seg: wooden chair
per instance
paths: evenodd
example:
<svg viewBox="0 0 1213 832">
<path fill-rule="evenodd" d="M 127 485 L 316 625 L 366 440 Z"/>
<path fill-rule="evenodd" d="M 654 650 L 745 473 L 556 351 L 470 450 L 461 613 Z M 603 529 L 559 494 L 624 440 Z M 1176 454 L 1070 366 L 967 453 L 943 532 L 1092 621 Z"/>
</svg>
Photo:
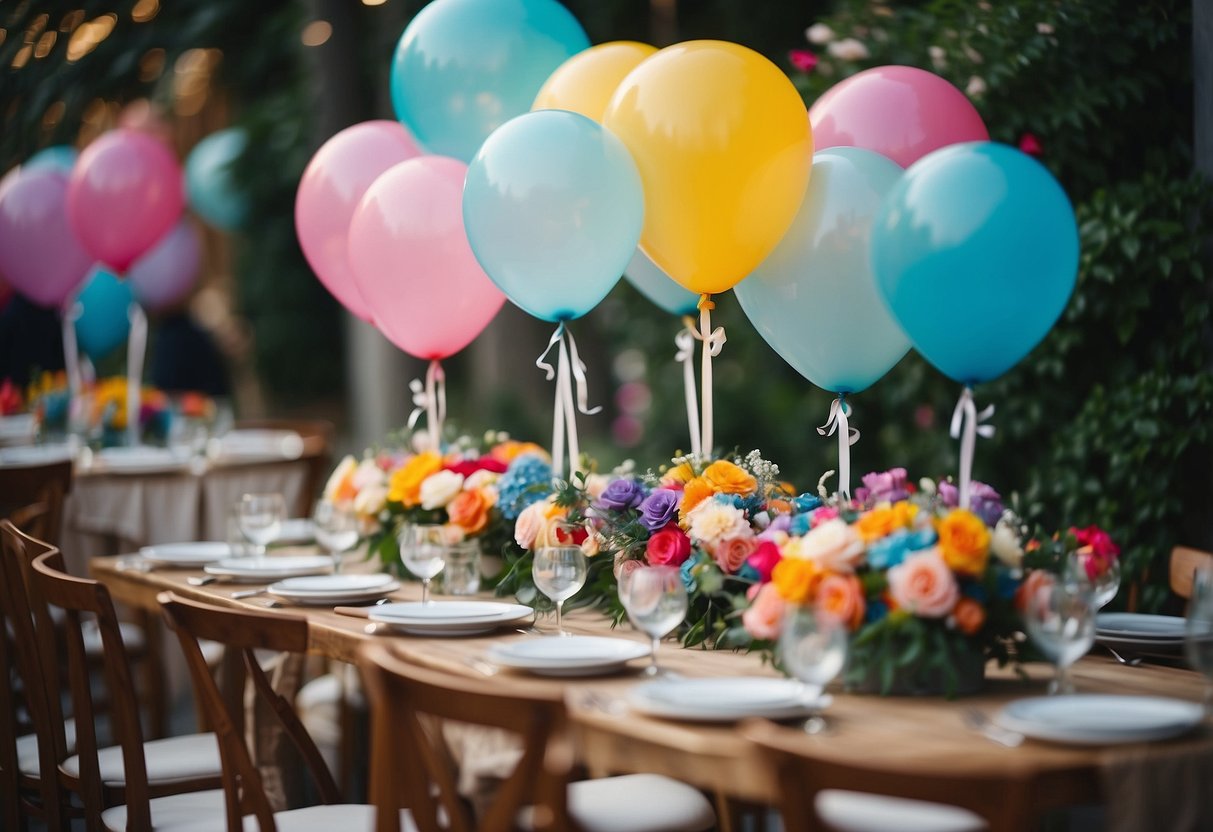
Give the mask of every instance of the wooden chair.
<svg viewBox="0 0 1213 832">
<path fill-rule="evenodd" d="M 58 545 L 62 528 L 64 503 L 72 485 L 72 462 L 68 460 L 43 464 L 0 466 L 0 517 L 10 517 L 17 526 L 35 537 L 54 546 Z M 13 513 L 23 510 L 34 504 L 42 504 L 44 510 L 35 516 L 26 518 L 12 517 Z"/>
<path fill-rule="evenodd" d="M 291 507 L 293 517 L 307 517 L 311 515 L 312 507 L 332 468 L 332 450 L 335 434 L 334 424 L 325 420 L 258 419 L 237 421 L 234 428 L 254 430 L 278 430 L 293 431 L 299 434 L 303 441 L 303 448 L 301 459 L 307 462 L 307 474 L 299 505 Z"/>
<path fill-rule="evenodd" d="M 993 832 L 1020 832 L 1033 828 L 1032 785 L 1027 779 L 1008 783 L 1005 778 L 984 777 L 976 772 L 971 775 L 942 776 L 878 759 L 855 762 L 838 760 L 821 751 L 827 746 L 807 743 L 804 732 L 760 719 L 743 723 L 742 734 L 761 748 L 779 786 L 781 814 L 786 832 L 807 832 L 825 829 L 846 832 L 963 832 L 982 830 Z"/>
<path fill-rule="evenodd" d="M 37 649 L 43 657 L 66 654 L 70 696 L 76 728 L 75 755 L 66 756 L 68 745 L 61 720 L 51 719 L 49 749 L 58 769 L 58 781 L 76 799 L 74 805 L 61 801 L 61 815 L 80 814 L 90 832 L 107 828 L 151 829 L 153 814 L 149 803 L 156 797 L 194 792 L 188 799 L 198 806 L 219 805 L 220 765 L 218 748 L 214 734 L 194 734 L 144 742 L 139 703 L 135 700 L 131 669 L 108 588 L 98 582 L 71 576 L 64 571 L 62 554 L 51 548 L 35 558 L 26 573 L 36 635 Z M 102 678 L 108 697 L 110 730 L 116 745 L 100 748 L 95 718 L 97 713 L 83 627 L 86 615 L 94 619 L 105 654 Z M 53 661 L 41 662 L 43 685 L 51 711 L 60 696 Z M 64 610 L 65 620 L 61 628 L 53 627 L 49 613 L 51 606 Z M 122 823 L 111 824 L 112 807 L 122 807 Z M 157 815 L 156 828 L 172 825 Z M 63 651 L 55 642 L 63 641 Z"/>
<path fill-rule="evenodd" d="M 412 665 L 384 644 L 368 644 L 361 650 L 360 663 L 372 707 L 371 797 L 380 812 L 377 832 L 398 832 L 397 810 L 407 808 L 420 832 L 503 832 L 523 826 L 539 830 L 564 830 L 654 832 L 661 830 L 704 830 L 716 824 L 711 805 L 697 790 L 668 778 L 641 774 L 570 783 L 574 760 L 563 699 L 558 695 L 495 679 L 491 692 L 480 682 Z M 457 791 L 457 773 L 435 726 L 442 719 L 505 730 L 522 739 L 520 761 L 476 819 Z"/>
<path fill-rule="evenodd" d="M 1178 596 L 1186 601 L 1191 600 L 1195 575 L 1201 569 L 1213 569 L 1213 554 L 1192 548 L 1177 546 L 1171 551 L 1169 570 L 1169 579 L 1171 591 Z"/>
</svg>

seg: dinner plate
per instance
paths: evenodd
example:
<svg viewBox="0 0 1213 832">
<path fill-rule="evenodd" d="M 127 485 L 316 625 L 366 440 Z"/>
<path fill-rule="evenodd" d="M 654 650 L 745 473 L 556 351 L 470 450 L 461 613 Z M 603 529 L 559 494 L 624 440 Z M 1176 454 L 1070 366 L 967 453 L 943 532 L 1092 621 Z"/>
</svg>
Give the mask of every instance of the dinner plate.
<svg viewBox="0 0 1213 832">
<path fill-rule="evenodd" d="M 303 439 L 297 432 L 285 430 L 239 429 L 230 431 L 214 440 L 209 453 L 217 462 L 239 463 L 243 462 L 278 459 L 287 460 L 299 459 L 304 449 Z"/>
<path fill-rule="evenodd" d="M 631 690 L 628 695 L 629 706 L 639 713 L 673 719 L 700 722 L 731 722 L 753 716 L 780 719 L 805 716 L 830 704 L 832 697 L 815 692 L 793 680 L 758 677 L 731 677 L 723 678 L 664 679 L 641 684 Z"/>
<path fill-rule="evenodd" d="M 369 616 L 371 620 L 387 625 L 398 631 L 418 635 L 444 636 L 449 635 L 470 635 L 490 632 L 498 627 L 524 620 L 534 615 L 534 609 L 523 605 L 492 602 L 434 602 L 427 604 L 411 602 L 380 605 L 371 611 Z"/>
<path fill-rule="evenodd" d="M 380 598 L 398 589 L 400 585 L 392 576 L 384 574 L 368 575 L 318 575 L 285 579 L 268 586 L 267 593 L 283 600 L 300 605 L 322 606 L 367 601 Z"/>
<path fill-rule="evenodd" d="M 317 574 L 329 571 L 333 568 L 333 559 L 322 556 L 271 556 L 263 558 L 229 558 L 205 567 L 204 571 L 209 574 L 239 582 L 262 582 L 268 580 Z"/>
<path fill-rule="evenodd" d="M 0 417 L 0 443 L 28 442 L 32 440 L 36 432 L 37 424 L 34 414 L 17 414 Z"/>
<path fill-rule="evenodd" d="M 73 459 L 74 455 L 73 447 L 67 443 L 52 443 L 39 445 L 17 446 L 0 448 L 0 464 L 17 466 L 43 464 Z"/>
<path fill-rule="evenodd" d="M 994 717 L 999 725 L 1035 739 L 1078 745 L 1102 745 L 1167 739 L 1189 731 L 1203 720 L 1203 707 L 1195 703 L 1164 697 L 1097 694 L 1074 694 L 1029 698 L 1010 703 Z"/>
<path fill-rule="evenodd" d="M 1185 621 L 1184 617 L 1149 614 L 1129 613 L 1100 613 L 1096 620 L 1096 631 L 1097 635 L 1138 639 L 1182 640 L 1185 634 Z"/>
<path fill-rule="evenodd" d="M 189 457 L 177 454 L 172 449 L 149 446 L 133 446 L 127 447 L 104 448 L 93 456 L 93 465 L 96 470 L 106 473 L 136 474 L 170 472 L 179 470 L 189 465 Z"/>
<path fill-rule="evenodd" d="M 180 542 L 141 547 L 139 553 L 143 560 L 154 565 L 176 567 L 196 567 L 218 562 L 232 556 L 231 546 L 223 542 Z"/>
<path fill-rule="evenodd" d="M 584 636 L 561 637 L 549 636 L 489 646 L 487 653 L 490 660 L 501 666 L 524 670 L 541 675 L 558 676 L 591 675 L 619 670 L 629 661 L 650 655 L 651 649 L 647 644 L 619 638 Z"/>
</svg>

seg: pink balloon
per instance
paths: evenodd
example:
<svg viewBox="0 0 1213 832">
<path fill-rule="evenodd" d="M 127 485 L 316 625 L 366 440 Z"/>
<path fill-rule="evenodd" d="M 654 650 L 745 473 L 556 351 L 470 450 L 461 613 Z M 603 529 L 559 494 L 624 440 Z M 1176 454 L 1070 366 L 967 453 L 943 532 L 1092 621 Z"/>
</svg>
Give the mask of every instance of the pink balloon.
<svg viewBox="0 0 1213 832">
<path fill-rule="evenodd" d="M 56 168 L 44 167 L 23 172 L 5 186 L 0 197 L 0 272 L 14 290 L 38 305 L 60 307 L 83 282 L 94 261 L 79 243 L 69 223 L 67 206 L 69 185 L 68 177 Z"/>
<path fill-rule="evenodd" d="M 408 132 L 398 121 L 374 120 L 349 127 L 330 138 L 317 152 L 307 166 L 298 189 L 295 207 L 295 220 L 298 239 L 309 264 L 330 293 L 351 313 L 365 321 L 372 322 L 372 315 L 351 274 L 347 253 L 347 242 L 351 219 L 362 197 L 379 176 L 394 165 L 420 155 L 422 151 Z"/>
<path fill-rule="evenodd" d="M 68 197 L 68 213 L 73 228 L 86 249 L 95 259 L 122 274 L 176 223 L 185 205 L 181 169 L 172 150 L 149 134 L 134 129 L 117 129 L 102 135 L 82 152 L 72 172 Z"/>
<path fill-rule="evenodd" d="M 374 314 L 374 323 L 396 346 L 420 359 L 443 359 L 463 349 L 488 325 L 506 298 L 484 272 L 471 250 L 463 222 L 462 195 L 467 166 L 452 157 L 424 156 L 396 165 L 377 179 L 363 197 L 349 226 L 349 260 L 358 287 Z"/>
<path fill-rule="evenodd" d="M 888 157 L 904 168 L 936 149 L 960 142 L 989 140 L 989 134 L 978 112 L 963 93 L 943 78 L 921 69 L 905 66 L 884 66 L 865 70 L 838 83 L 825 92 L 809 110 L 816 150 L 838 146 L 854 146 L 874 151 Z"/>
<path fill-rule="evenodd" d="M 186 297 L 194 286 L 198 275 L 201 259 L 201 243 L 197 230 L 188 219 L 182 218 L 151 250 L 132 265 L 127 275 L 136 299 L 145 308 L 154 311 L 172 306 Z"/>
</svg>

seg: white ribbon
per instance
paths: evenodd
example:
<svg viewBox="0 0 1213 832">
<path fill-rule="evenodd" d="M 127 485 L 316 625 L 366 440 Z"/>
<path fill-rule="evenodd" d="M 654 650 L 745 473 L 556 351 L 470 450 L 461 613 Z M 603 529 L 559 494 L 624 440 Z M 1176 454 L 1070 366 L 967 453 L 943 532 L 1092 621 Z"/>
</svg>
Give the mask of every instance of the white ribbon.
<svg viewBox="0 0 1213 832">
<path fill-rule="evenodd" d="M 996 432 L 993 425 L 983 424 L 996 412 L 993 404 L 978 412 L 975 404 L 971 387 L 965 386 L 954 410 L 951 422 L 950 434 L 953 439 L 961 439 L 959 485 L 959 507 L 969 509 L 971 504 L 970 492 L 976 437 L 991 438 Z"/>
<path fill-rule="evenodd" d="M 427 422 L 428 442 L 430 450 L 441 451 L 441 440 L 446 413 L 445 374 L 438 359 L 433 359 L 428 366 L 424 385 L 420 379 L 414 379 L 409 384 L 414 406 L 407 423 L 409 430 L 413 429 L 422 413 L 426 414 Z"/>
<path fill-rule="evenodd" d="M 82 379 L 79 360 L 79 352 L 75 330 L 75 322 L 84 312 L 74 293 L 72 298 L 65 304 L 61 319 L 62 327 L 62 338 L 69 395 L 68 414 L 68 432 L 73 433 L 79 429 L 83 431 L 83 419 L 84 403 L 82 399 Z"/>
<path fill-rule="evenodd" d="M 676 334 L 675 341 L 677 349 L 675 360 L 683 365 L 684 387 L 690 442 L 690 450 L 694 456 L 701 456 L 701 440 L 699 418 L 699 408 L 693 364 L 696 331 L 693 319 L 688 315 L 684 320 L 685 327 Z"/>
<path fill-rule="evenodd" d="M 536 361 L 536 366 L 545 371 L 546 381 L 556 380 L 552 447 L 553 475 L 557 478 L 563 478 L 565 443 L 567 439 L 570 478 L 580 470 L 580 455 L 575 413 L 579 411 L 585 415 L 594 415 L 600 412 L 602 407 L 588 407 L 588 385 L 586 375 L 586 365 L 580 359 L 575 340 L 562 321 L 557 327 L 543 352 Z M 549 354 L 554 347 L 558 350 L 556 368 L 547 360 Z M 574 399 L 574 382 L 576 387 L 576 395 Z"/>
<path fill-rule="evenodd" d="M 128 341 L 127 372 L 127 445 L 134 446 L 139 445 L 140 433 L 141 385 L 146 348 L 148 323 L 146 315 L 139 303 L 131 303 L 128 309 L 130 328 Z"/>
<path fill-rule="evenodd" d="M 841 395 L 832 402 L 827 422 L 816 429 L 820 436 L 838 435 L 839 481 L 839 493 L 845 500 L 850 500 L 850 446 L 855 444 L 860 438 L 859 430 L 850 426 L 848 419 L 851 409 Z"/>
<path fill-rule="evenodd" d="M 703 343 L 701 373 L 701 393 L 702 397 L 701 436 L 700 446 L 702 455 L 710 455 L 714 449 L 713 424 L 713 385 L 712 358 L 718 356 L 727 340 L 724 327 L 717 327 L 713 330 L 711 326 L 711 310 L 715 307 L 708 294 L 703 294 L 699 300 L 700 318 L 700 327 L 698 331 L 691 329 L 693 337 Z"/>
</svg>

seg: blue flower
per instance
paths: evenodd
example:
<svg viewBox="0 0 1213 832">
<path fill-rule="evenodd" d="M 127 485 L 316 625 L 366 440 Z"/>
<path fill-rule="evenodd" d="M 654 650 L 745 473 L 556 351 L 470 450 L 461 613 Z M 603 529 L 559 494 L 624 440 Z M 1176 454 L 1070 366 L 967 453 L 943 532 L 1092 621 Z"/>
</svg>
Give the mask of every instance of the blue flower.
<svg viewBox="0 0 1213 832">
<path fill-rule="evenodd" d="M 696 592 L 698 585 L 694 572 L 694 568 L 700 561 L 701 555 L 697 553 L 685 561 L 680 568 L 680 576 L 688 594 Z"/>
<path fill-rule="evenodd" d="M 810 516 L 807 514 L 799 514 L 792 518 L 788 529 L 788 533 L 793 536 L 803 536 L 807 534 L 810 529 Z"/>
<path fill-rule="evenodd" d="M 805 493 L 791 499 L 792 504 L 797 513 L 805 513 L 822 506 L 822 500 L 816 495 Z"/>
<path fill-rule="evenodd" d="M 498 481 L 498 502 L 502 514 L 506 519 L 513 520 L 528 506 L 545 498 L 552 492 L 552 470 L 550 464 L 540 456 L 533 454 L 526 454 L 515 459 Z"/>
<path fill-rule="evenodd" d="M 1012 571 L 1005 567 L 998 567 L 995 573 L 997 594 L 1000 598 L 1009 599 L 1014 596 L 1020 584 L 1020 580 L 1016 578 Z"/>
<path fill-rule="evenodd" d="M 868 546 L 866 558 L 868 563 L 873 569 L 884 570 L 900 564 L 905 558 L 911 549 L 910 540 L 911 535 L 903 530 L 899 530 L 885 537 L 872 542 Z"/>
<path fill-rule="evenodd" d="M 935 544 L 938 538 L 935 531 L 932 527 L 927 526 L 908 533 L 907 546 L 908 550 L 915 551 L 927 548 Z"/>
<path fill-rule="evenodd" d="M 737 578 L 753 583 L 758 583 L 761 579 L 761 573 L 754 567 L 747 563 L 745 563 L 737 574 Z"/>
<path fill-rule="evenodd" d="M 879 600 L 869 600 L 866 606 L 865 613 L 865 622 L 870 623 L 878 621 L 886 617 L 889 611 L 887 604 Z"/>
</svg>

